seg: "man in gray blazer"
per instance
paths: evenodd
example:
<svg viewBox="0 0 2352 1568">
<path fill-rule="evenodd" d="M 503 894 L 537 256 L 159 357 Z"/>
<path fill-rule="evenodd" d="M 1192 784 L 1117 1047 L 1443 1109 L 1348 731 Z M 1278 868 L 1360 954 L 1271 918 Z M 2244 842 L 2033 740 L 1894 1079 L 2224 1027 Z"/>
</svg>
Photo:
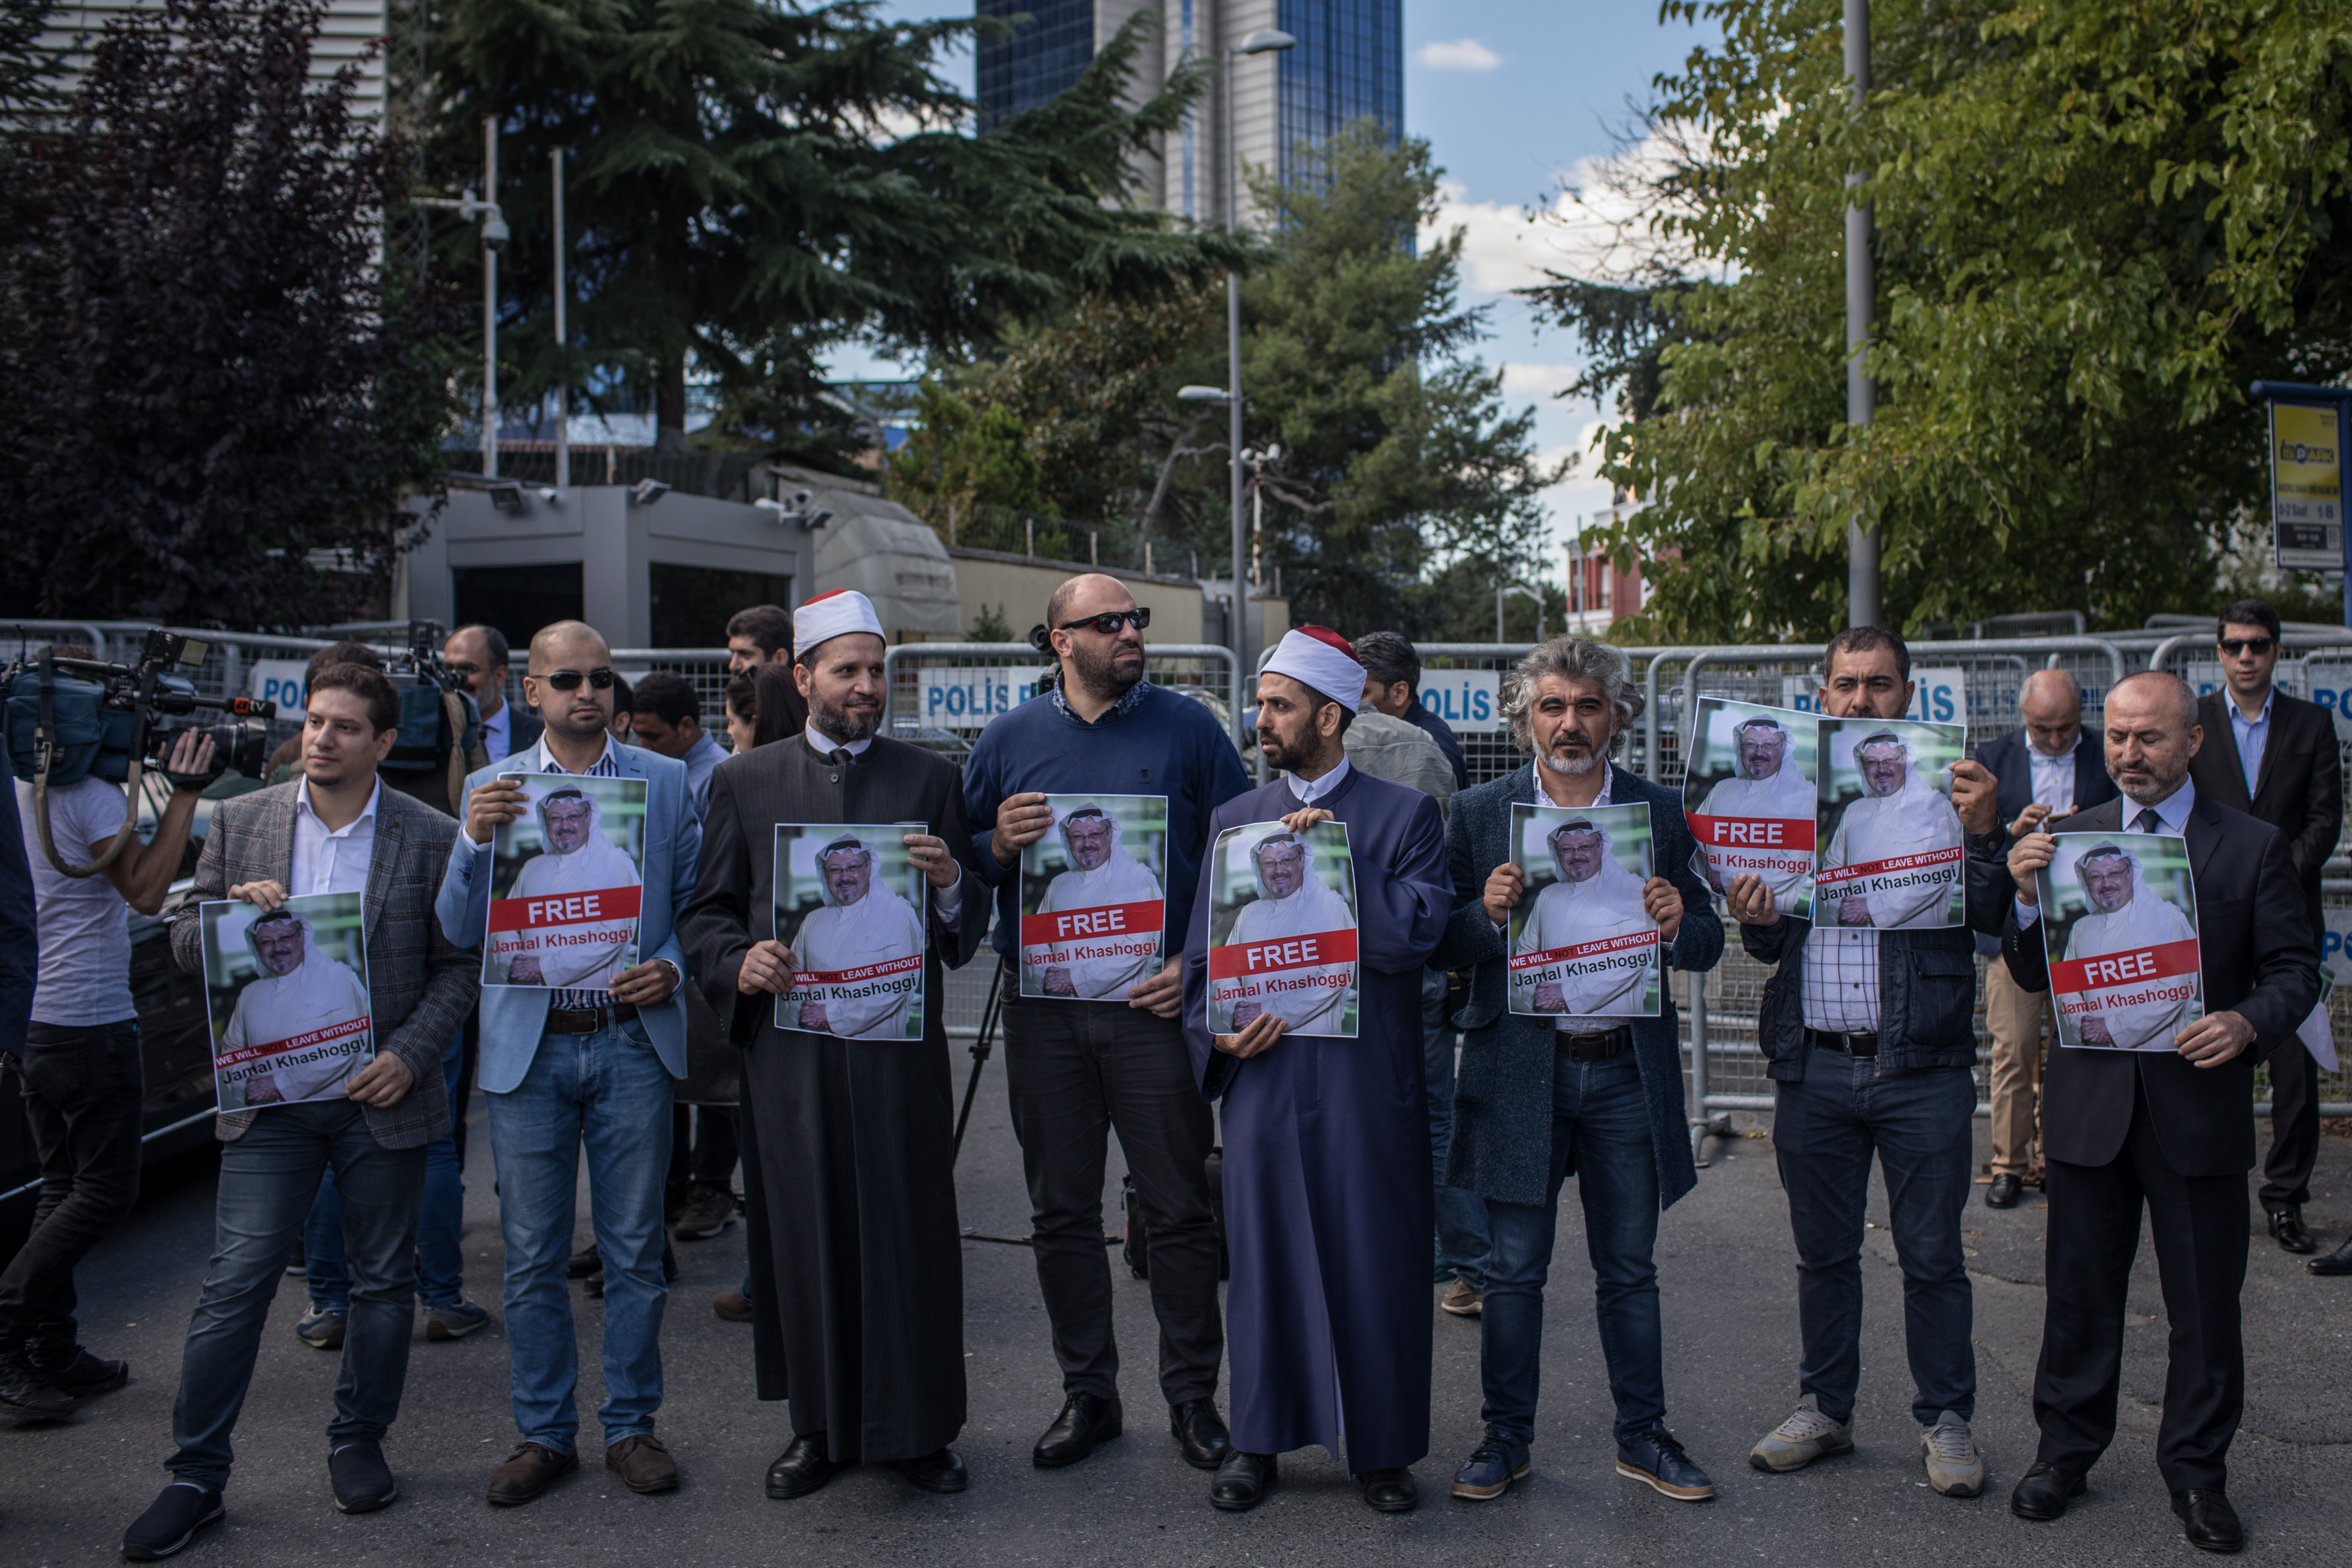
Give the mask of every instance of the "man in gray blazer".
<svg viewBox="0 0 2352 1568">
<path fill-rule="evenodd" d="M 188 1332 L 173 1421 L 173 1483 L 125 1534 L 121 1555 L 133 1562 L 168 1556 L 225 1514 L 221 1496 L 231 1468 L 230 1436 L 249 1383 L 270 1301 L 330 1162 L 340 1191 L 352 1298 L 329 1436 L 335 1506 L 354 1514 L 384 1507 L 397 1493 L 379 1445 L 398 1412 L 406 1367 L 415 1292 L 415 1247 L 427 1145 L 449 1131 L 441 1055 L 476 996 L 479 955 L 447 938 L 434 915 L 434 895 L 458 826 L 446 816 L 377 783 L 376 765 L 395 742 L 399 700 L 382 671 L 347 663 L 323 668 L 310 681 L 299 757 L 303 777 L 217 804 L 189 894 L 170 930 L 174 960 L 192 974 L 204 971 L 201 904 L 227 898 L 275 910 L 290 896 L 362 892 L 374 1059 L 350 1079 L 344 1096 L 224 1114 L 215 1248 Z"/>
</svg>

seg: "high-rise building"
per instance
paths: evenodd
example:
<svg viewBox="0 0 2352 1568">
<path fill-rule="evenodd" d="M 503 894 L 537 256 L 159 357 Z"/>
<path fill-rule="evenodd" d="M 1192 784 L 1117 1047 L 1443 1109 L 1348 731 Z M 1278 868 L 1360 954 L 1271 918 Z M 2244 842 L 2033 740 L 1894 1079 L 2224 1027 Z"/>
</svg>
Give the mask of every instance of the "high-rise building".
<svg viewBox="0 0 2352 1568">
<path fill-rule="evenodd" d="M 1167 136 L 1160 156 L 1141 171 L 1135 200 L 1213 227 L 1224 223 L 1229 158 L 1224 142 L 1225 91 L 1232 90 L 1235 142 L 1244 165 L 1287 175 L 1294 148 L 1320 142 L 1350 121 L 1370 116 L 1395 137 L 1403 121 L 1402 0 L 975 0 L 980 16 L 1025 17 L 1010 37 L 981 43 L 977 61 L 977 91 L 983 125 L 1047 101 L 1076 81 L 1100 47 L 1137 12 L 1156 11 L 1161 24 L 1139 61 L 1138 89 L 1155 89 L 1188 54 L 1224 66 L 1228 51 L 1254 30 L 1276 27 L 1299 40 L 1290 51 L 1231 60 L 1231 80 L 1221 78 L 1182 129 Z M 1239 201 L 1247 222 L 1249 204 L 1245 184 Z"/>
</svg>

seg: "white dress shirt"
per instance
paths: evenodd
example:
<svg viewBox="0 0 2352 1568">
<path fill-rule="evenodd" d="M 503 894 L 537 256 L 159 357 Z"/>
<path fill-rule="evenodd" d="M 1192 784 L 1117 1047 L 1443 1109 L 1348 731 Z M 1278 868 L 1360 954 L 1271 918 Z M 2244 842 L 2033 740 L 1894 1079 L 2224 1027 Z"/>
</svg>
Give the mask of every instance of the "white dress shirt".
<svg viewBox="0 0 2352 1568">
<path fill-rule="evenodd" d="M 2074 746 L 2053 757 L 2043 754 L 2028 735 L 2025 750 L 2029 763 L 2032 801 L 2047 806 L 2053 816 L 2067 815 L 2074 809 L 2075 775 Z"/>
<path fill-rule="evenodd" d="M 378 779 L 361 815 L 340 829 L 328 829 L 310 804 L 311 785 L 306 780 L 297 793 L 291 847 L 291 896 L 365 891 L 382 785 Z"/>
<path fill-rule="evenodd" d="M 2153 807 L 2158 820 L 2153 831 L 2168 836 L 2183 836 L 2186 822 L 2195 804 L 2196 795 L 2193 782 L 2185 777 L 2179 788 L 2171 795 Z M 2144 807 L 2126 795 L 2121 802 L 2124 812 L 2123 832 L 2135 833 L 2148 831 L 2139 825 Z M 2039 920 L 2039 906 L 2028 906 L 2020 900 L 2015 904 L 2017 923 L 2021 931 L 2033 926 Z"/>
<path fill-rule="evenodd" d="M 1351 773 L 1350 764 L 1343 755 L 1338 764 L 1328 772 L 1311 781 L 1302 779 L 1294 773 L 1287 775 L 1286 783 L 1302 805 L 1311 805 L 1337 790 Z"/>
</svg>

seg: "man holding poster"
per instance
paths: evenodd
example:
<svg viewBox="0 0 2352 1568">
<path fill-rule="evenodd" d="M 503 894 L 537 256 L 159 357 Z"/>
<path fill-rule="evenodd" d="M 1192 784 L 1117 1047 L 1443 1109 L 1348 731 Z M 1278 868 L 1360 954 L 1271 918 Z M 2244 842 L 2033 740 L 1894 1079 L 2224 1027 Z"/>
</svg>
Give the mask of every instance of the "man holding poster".
<svg viewBox="0 0 2352 1568">
<path fill-rule="evenodd" d="M 1784 911 L 1803 915 L 1810 908 L 1818 800 L 1814 781 L 1816 722 L 1812 715 L 1759 707 L 1716 696 L 1697 699 L 1684 786 L 1686 817 L 1705 858 L 1708 886 L 1719 894 L 1741 875 L 1759 876 Z"/>
<path fill-rule="evenodd" d="M 1657 1011 L 1657 929 L 1644 905 L 1650 815 L 1646 801 L 1580 810 L 1514 805 L 1512 812 L 1515 842 L 1538 838 L 1558 877 L 1512 911 L 1512 1012 L 1582 1016 L 1652 1016 Z M 1611 825 L 1644 862 L 1640 874 L 1627 868 L 1612 851 Z"/>
<path fill-rule="evenodd" d="M 1824 720 L 1820 726 L 1820 748 L 1824 781 L 1822 825 L 1828 843 L 1816 871 L 1816 918 L 1826 924 L 1882 929 L 1935 929 L 1962 924 L 1964 834 L 1952 805 L 1937 786 L 1945 778 L 1944 766 L 1963 755 L 1964 726 L 1884 721 L 1867 718 L 1860 721 Z M 1839 805 L 1857 784 L 1860 796 Z"/>
<path fill-rule="evenodd" d="M 1315 845 L 1325 845 L 1339 879 L 1352 881 L 1345 827 L 1265 831 L 1234 828 L 1219 838 L 1215 856 L 1230 876 L 1244 852 L 1254 897 L 1239 907 L 1210 963 L 1210 1019 L 1220 1033 L 1239 1032 L 1264 1014 L 1276 1016 L 1287 1033 L 1352 1037 L 1356 1032 L 1356 915 L 1349 901 L 1317 873 Z"/>
<path fill-rule="evenodd" d="M 894 876 L 877 870 L 877 848 L 854 827 L 812 827 L 779 824 L 777 850 L 780 871 L 789 864 L 795 873 L 789 880 L 779 875 L 778 938 L 794 952 L 798 964 L 791 988 L 776 998 L 776 1026 L 869 1041 L 919 1039 L 923 1030 L 922 984 L 925 926 L 916 904 L 923 898 L 921 870 L 910 864 L 902 846 L 891 844 Z M 808 877 L 819 901 L 803 916 L 801 879 L 791 840 L 799 837 L 816 842 Z"/>
<path fill-rule="evenodd" d="M 233 1009 L 215 1043 L 215 1070 L 219 1104 L 226 1110 L 320 1099 L 336 1090 L 373 1055 L 368 991 L 360 973 L 318 948 L 307 911 L 348 918 L 359 914 L 357 895 L 329 894 L 295 900 L 242 924 L 241 940 L 254 965 L 255 977 L 236 989 Z M 212 973 L 213 951 L 207 951 L 207 983 L 216 994 L 236 984 L 229 975 Z M 215 925 L 226 926 L 241 905 L 232 900 L 216 905 Z M 364 971 L 364 954 L 354 931 L 352 949 Z"/>
<path fill-rule="evenodd" d="M 2186 850 L 2181 841 L 2159 837 L 2057 834 L 2057 858 L 2042 873 L 2041 903 L 2054 911 L 2072 901 L 2087 910 L 2067 926 L 2063 960 L 2050 968 L 2063 1045 L 2169 1051 L 2174 1032 L 2200 1016 L 2199 959 L 2193 889 L 2187 892 L 2185 910 L 2150 889 L 2142 877 L 2139 857 L 2154 854 L 2186 868 Z M 2056 887 L 2068 858 L 2080 900 L 2064 900 Z"/>
</svg>

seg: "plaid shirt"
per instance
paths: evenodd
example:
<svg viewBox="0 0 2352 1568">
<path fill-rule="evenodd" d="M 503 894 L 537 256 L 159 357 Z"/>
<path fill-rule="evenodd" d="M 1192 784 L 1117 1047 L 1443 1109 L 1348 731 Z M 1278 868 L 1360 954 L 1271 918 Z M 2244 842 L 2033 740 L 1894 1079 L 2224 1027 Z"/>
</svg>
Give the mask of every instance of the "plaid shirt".
<svg viewBox="0 0 2352 1568">
<path fill-rule="evenodd" d="M 1803 1026 L 1826 1032 L 1875 1034 L 1881 1029 L 1879 932 L 1874 929 L 1846 929 L 1815 924 L 1808 934 L 1805 942 L 1801 1003 Z"/>
<path fill-rule="evenodd" d="M 578 1011 L 605 1008 L 612 1005 L 611 992 L 602 989 L 556 989 L 551 998 L 551 1008 Z M 543 740 L 524 757 L 510 759 L 518 764 L 517 771 L 564 773 L 570 773 L 552 758 Z M 621 776 L 609 735 L 606 746 L 598 761 L 574 776 L 615 777 Z"/>
</svg>

